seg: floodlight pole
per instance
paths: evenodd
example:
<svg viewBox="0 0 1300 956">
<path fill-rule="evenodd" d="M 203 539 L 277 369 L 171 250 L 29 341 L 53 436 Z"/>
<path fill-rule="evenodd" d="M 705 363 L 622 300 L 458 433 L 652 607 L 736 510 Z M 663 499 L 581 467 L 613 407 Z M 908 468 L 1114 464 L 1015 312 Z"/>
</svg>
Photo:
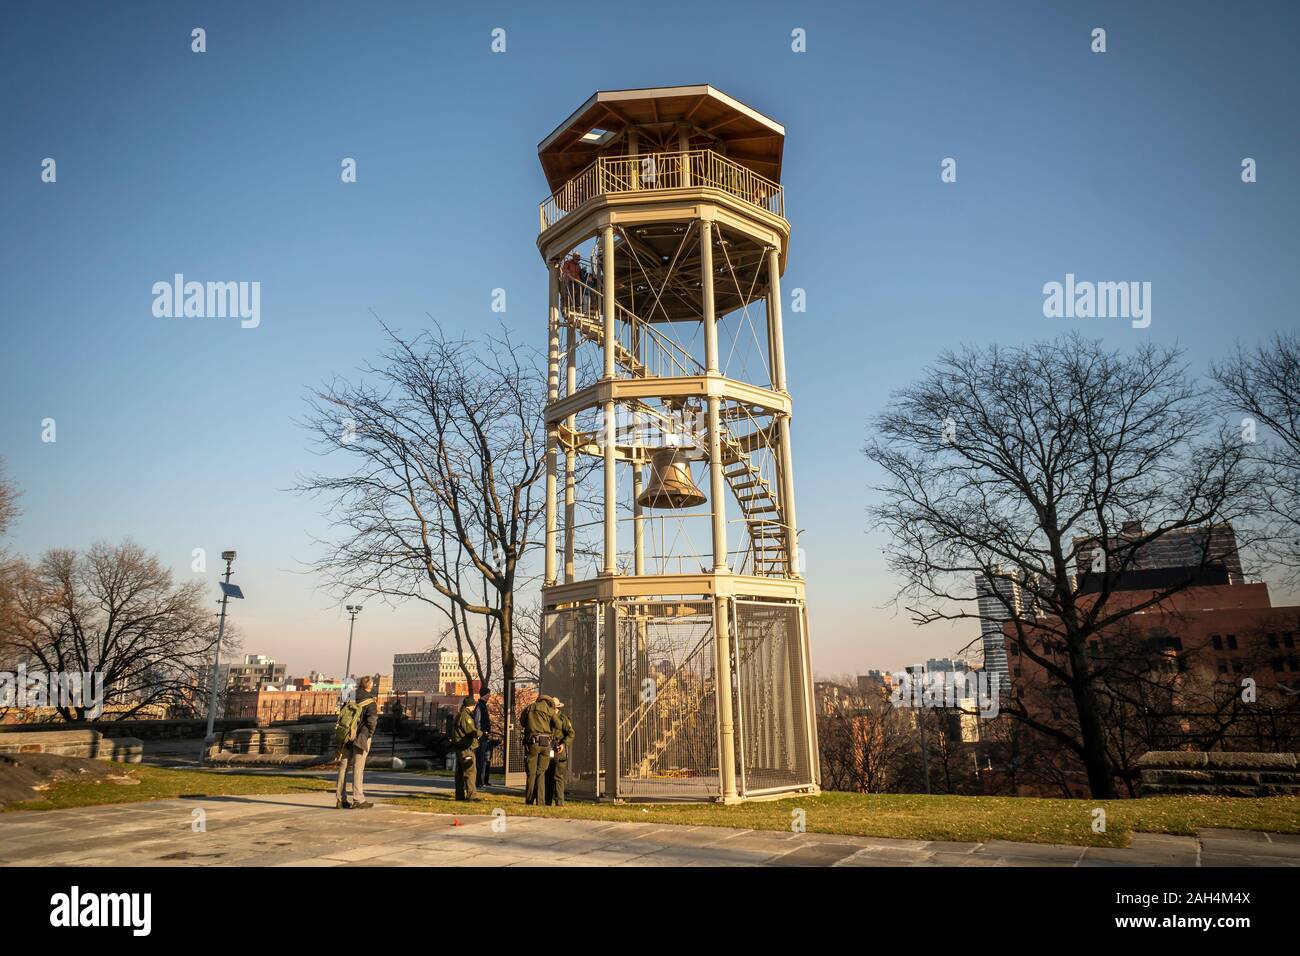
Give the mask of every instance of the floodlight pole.
<svg viewBox="0 0 1300 956">
<path fill-rule="evenodd" d="M 229 594 L 223 589 L 218 635 L 212 668 L 205 745 L 213 738 L 214 734 L 218 689 L 219 661 L 226 617 Z M 223 552 L 226 563 L 224 582 L 228 584 L 231 577 L 231 567 L 234 557 L 234 551 Z"/>
<path fill-rule="evenodd" d="M 354 606 L 350 605 L 345 608 L 350 614 L 350 622 L 348 648 L 344 674 L 342 678 L 345 682 L 350 675 L 350 661 L 352 649 L 354 627 L 356 618 L 358 614 L 364 607 L 360 605 Z"/>
</svg>

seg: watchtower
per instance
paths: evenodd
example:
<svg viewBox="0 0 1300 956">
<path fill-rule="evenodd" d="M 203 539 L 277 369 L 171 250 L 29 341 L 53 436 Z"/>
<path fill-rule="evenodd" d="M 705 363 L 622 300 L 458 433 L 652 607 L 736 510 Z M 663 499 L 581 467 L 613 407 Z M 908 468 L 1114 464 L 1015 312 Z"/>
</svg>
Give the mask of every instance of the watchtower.
<svg viewBox="0 0 1300 956">
<path fill-rule="evenodd" d="M 780 179 L 784 128 L 710 85 L 597 92 L 541 142 L 538 155 L 552 192 L 541 204 L 538 247 L 550 273 L 545 566 L 541 652 L 542 691 L 562 697 L 579 732 L 570 757 L 571 789 L 608 799 L 677 797 L 726 801 L 817 788 L 817 763 L 804 585 L 799 558 L 790 434 L 792 404 L 785 374 L 780 283 L 790 238 Z"/>
</svg>

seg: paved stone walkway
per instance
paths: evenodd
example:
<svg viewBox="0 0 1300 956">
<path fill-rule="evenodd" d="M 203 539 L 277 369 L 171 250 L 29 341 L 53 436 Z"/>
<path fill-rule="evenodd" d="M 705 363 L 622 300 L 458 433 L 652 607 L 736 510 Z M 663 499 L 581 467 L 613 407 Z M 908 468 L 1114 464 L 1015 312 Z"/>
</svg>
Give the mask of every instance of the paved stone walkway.
<svg viewBox="0 0 1300 956">
<path fill-rule="evenodd" d="M 494 832 L 492 817 L 433 814 L 380 805 L 365 811 L 336 811 L 330 792 L 173 800 L 56 811 L 30 811 L 0 814 L 0 865 L 131 866 L 205 865 L 308 866 L 509 866 L 513 865 L 618 866 L 1300 866 L 1300 836 L 1225 830 L 1203 831 L 1198 838 L 1135 833 L 1131 848 L 1111 849 L 1007 842 L 951 843 L 831 835 L 506 816 L 504 832 Z M 375 774 L 366 778 L 372 799 L 446 784 L 424 777 L 413 787 L 410 776 Z M 193 830 L 197 810 L 203 811 L 204 831 Z"/>
</svg>

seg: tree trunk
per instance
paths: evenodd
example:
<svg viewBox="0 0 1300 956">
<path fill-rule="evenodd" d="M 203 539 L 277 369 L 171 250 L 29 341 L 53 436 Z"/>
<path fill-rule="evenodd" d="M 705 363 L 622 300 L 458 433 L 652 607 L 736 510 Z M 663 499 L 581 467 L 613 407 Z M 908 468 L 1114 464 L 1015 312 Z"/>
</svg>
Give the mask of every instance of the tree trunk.
<svg viewBox="0 0 1300 956">
<path fill-rule="evenodd" d="M 502 666 L 502 674 L 503 688 L 509 688 L 513 683 L 515 676 L 515 658 L 513 642 L 513 600 L 514 596 L 512 591 L 506 591 L 502 597 L 500 619 L 499 617 Z"/>
<path fill-rule="evenodd" d="M 1084 670 L 1085 675 L 1081 680 L 1077 675 L 1071 685 L 1072 694 L 1077 710 L 1082 748 L 1082 759 L 1087 773 L 1091 797 L 1095 799 L 1117 799 L 1112 767 L 1106 750 L 1104 730 L 1092 685 Z"/>
</svg>

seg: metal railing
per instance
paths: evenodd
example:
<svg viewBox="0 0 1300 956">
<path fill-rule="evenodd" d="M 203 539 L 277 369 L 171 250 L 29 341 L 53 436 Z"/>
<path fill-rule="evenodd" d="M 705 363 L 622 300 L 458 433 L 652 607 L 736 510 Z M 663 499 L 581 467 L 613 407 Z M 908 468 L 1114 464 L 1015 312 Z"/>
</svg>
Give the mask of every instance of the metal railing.
<svg viewBox="0 0 1300 956">
<path fill-rule="evenodd" d="M 616 303 L 616 363 L 624 368 L 631 378 L 689 376 L 703 373 L 704 365 L 683 346 L 637 314 Z M 603 293 L 595 285 L 561 275 L 559 306 L 567 322 L 587 340 L 603 348 Z"/>
<path fill-rule="evenodd" d="M 540 228 L 543 232 L 594 197 L 601 195 L 670 189 L 697 186 L 717 188 L 784 219 L 784 197 L 781 185 L 711 150 L 691 150 L 687 151 L 650 153 L 631 156 L 598 158 L 540 204 Z"/>
</svg>

